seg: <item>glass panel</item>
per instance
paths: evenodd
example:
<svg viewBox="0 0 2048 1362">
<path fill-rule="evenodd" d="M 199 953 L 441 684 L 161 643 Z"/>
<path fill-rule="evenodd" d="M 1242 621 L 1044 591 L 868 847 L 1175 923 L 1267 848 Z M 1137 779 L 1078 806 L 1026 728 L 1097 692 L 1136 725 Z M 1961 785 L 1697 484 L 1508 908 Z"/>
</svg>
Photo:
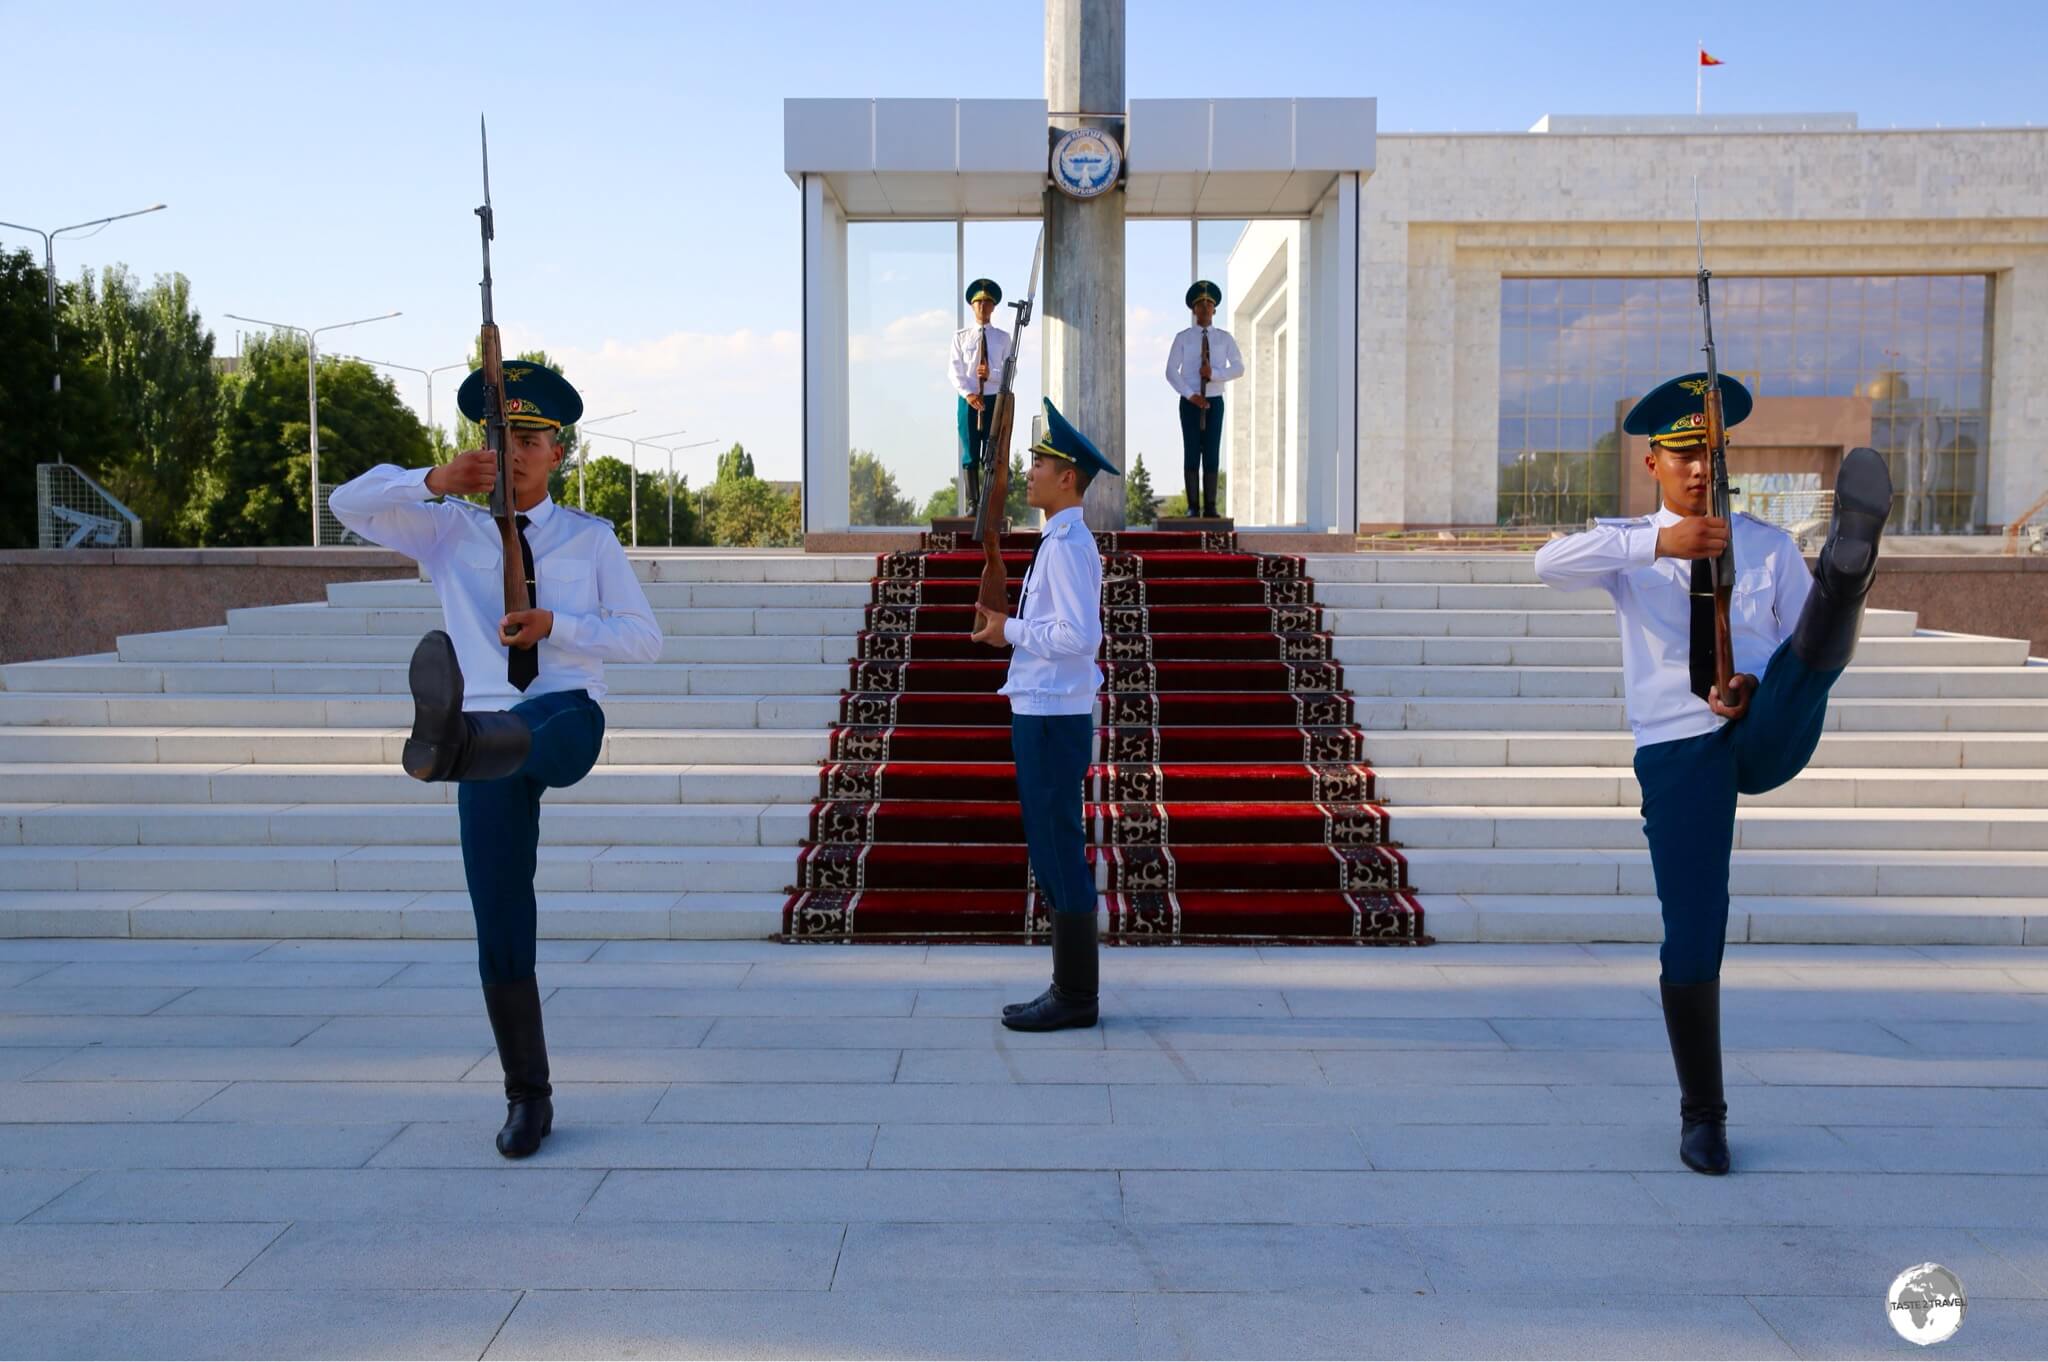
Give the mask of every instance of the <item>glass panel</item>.
<svg viewBox="0 0 2048 1362">
<path fill-rule="evenodd" d="M 1810 431 L 1814 418 L 1859 439 L 1856 423 L 1867 414 L 1870 441 L 1894 467 L 1898 527 L 1921 533 L 1979 529 L 1987 389 L 1984 315 L 1991 303 L 1987 276 L 1725 277 L 1715 285 L 1716 329 L 1723 371 L 1749 382 L 1760 404 L 1747 435 L 1757 445 L 1803 444 L 1811 434 L 1773 436 L 1773 403 L 1782 399 L 1841 400 L 1840 412 L 1786 410 L 1794 431 Z M 1619 506 L 1619 482 L 1637 476 L 1638 453 L 1615 430 L 1621 412 L 1645 391 L 1674 375 L 1702 367 L 1693 281 L 1683 278 L 1502 281 L 1531 299 L 1528 334 L 1502 339 L 1501 523 L 1571 525 L 1585 512 L 1610 515 Z M 1573 328 L 1566 313 L 1586 313 Z M 1511 353 L 1526 367 L 1510 368 Z"/>
<path fill-rule="evenodd" d="M 1010 304 L 1023 298 L 1029 290 L 1028 271 L 1040 228 L 1036 222 L 970 222 L 964 225 L 964 277 L 969 280 L 987 276 L 1003 289 L 1003 302 L 997 308 L 991 323 L 1015 335 L 1015 314 Z M 1040 410 L 1043 377 L 1041 353 L 1044 320 L 1038 318 L 1024 331 L 1014 383 L 1015 413 L 1010 444 L 1013 458 L 1030 445 L 1031 420 Z M 955 485 L 951 482 L 930 489 L 942 498 L 935 510 L 943 510 L 943 489 Z M 1021 494 L 1012 493 L 1010 502 L 1013 513 L 1022 507 Z M 1036 512 L 1025 511 L 1020 524 L 1035 524 Z"/>
<path fill-rule="evenodd" d="M 858 525 L 913 525 L 930 490 L 950 480 L 959 464 L 955 396 L 948 374 L 951 337 L 959 324 L 956 308 L 955 225 L 949 221 L 920 223 L 855 223 L 848 226 L 849 391 L 851 447 L 849 524 Z"/>
</svg>

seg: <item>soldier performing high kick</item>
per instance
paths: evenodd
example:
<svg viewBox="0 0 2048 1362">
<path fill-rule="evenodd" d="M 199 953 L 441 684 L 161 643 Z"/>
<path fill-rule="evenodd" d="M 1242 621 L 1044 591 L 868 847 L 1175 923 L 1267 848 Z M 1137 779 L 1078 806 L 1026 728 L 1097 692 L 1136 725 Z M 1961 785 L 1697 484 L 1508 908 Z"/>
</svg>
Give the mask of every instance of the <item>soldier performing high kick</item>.
<svg viewBox="0 0 2048 1362">
<path fill-rule="evenodd" d="M 604 661 L 654 661 L 662 638 L 651 609 L 609 522 L 551 501 L 548 477 L 563 458 L 560 430 L 581 416 L 582 400 L 561 375 L 537 364 L 504 364 L 506 424 L 519 543 L 532 609 L 506 615 L 503 605 L 504 545 L 490 511 L 460 496 L 492 490 L 496 480 L 494 455 L 473 449 L 443 466 L 408 470 L 382 464 L 333 492 L 330 505 L 341 522 L 367 539 L 415 558 L 432 576 L 447 627 L 424 636 L 409 667 L 416 718 L 401 761 L 408 774 L 421 781 L 457 781 L 461 848 L 477 931 L 479 974 L 504 1076 L 508 1113 L 495 1145 L 509 1159 L 532 1154 L 552 1128 L 552 1093 L 536 973 L 535 871 L 542 794 L 582 780 L 598 758 L 603 732 Z M 485 419 L 483 369 L 462 384 L 457 404 L 472 421 Z"/>
<path fill-rule="evenodd" d="M 1820 739 L 1830 689 L 1852 657 L 1893 492 L 1885 461 L 1871 449 L 1852 449 L 1839 466 L 1830 533 L 1810 573 L 1788 533 L 1743 514 L 1725 518 L 1711 514 L 1715 481 L 1704 395 L 1715 386 L 1704 372 L 1667 381 L 1640 401 L 1624 420 L 1625 432 L 1650 438 L 1645 466 L 1661 490 L 1661 507 L 1649 517 L 1600 521 L 1596 528 L 1548 542 L 1535 558 L 1538 578 L 1557 589 L 1602 589 L 1613 599 L 1620 628 L 1627 712 L 1636 743 L 1634 766 L 1663 924 L 1660 991 L 1681 1097 L 1681 1160 L 1698 1173 L 1721 1174 L 1729 1169 L 1720 1039 L 1719 981 L 1729 908 L 1729 871 L 1738 794 L 1764 794 L 1803 770 Z M 1716 587 L 1708 566 L 1732 543 L 1735 568 L 1728 617 L 1732 657 L 1717 663 Z M 1753 399 L 1739 382 L 1720 376 L 1722 420 L 1731 427 L 1748 415 Z M 1715 680 L 1717 664 L 1734 672 L 1725 693 Z"/>
<path fill-rule="evenodd" d="M 1003 295 L 999 286 L 988 278 L 979 278 L 967 287 L 966 298 L 974 314 L 975 323 L 956 332 L 950 348 L 949 376 L 957 396 L 956 413 L 961 465 L 967 478 L 967 497 L 961 508 L 964 514 L 973 515 L 981 499 L 981 469 L 983 454 L 991 429 L 993 399 L 1000 389 L 1000 376 L 1012 341 L 1008 332 L 991 324 L 991 318 Z"/>
</svg>

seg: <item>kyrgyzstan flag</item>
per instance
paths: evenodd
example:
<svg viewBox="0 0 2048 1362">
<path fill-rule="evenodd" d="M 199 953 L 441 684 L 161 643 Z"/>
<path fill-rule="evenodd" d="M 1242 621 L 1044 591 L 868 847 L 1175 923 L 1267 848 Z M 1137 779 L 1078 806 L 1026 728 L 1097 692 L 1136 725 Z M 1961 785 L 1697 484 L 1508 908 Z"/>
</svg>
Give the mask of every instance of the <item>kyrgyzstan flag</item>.
<svg viewBox="0 0 2048 1362">
<path fill-rule="evenodd" d="M 1703 67 L 1716 66 L 1724 64 L 1721 60 L 1713 57 L 1702 47 L 1699 52 L 1699 65 Z"/>
</svg>

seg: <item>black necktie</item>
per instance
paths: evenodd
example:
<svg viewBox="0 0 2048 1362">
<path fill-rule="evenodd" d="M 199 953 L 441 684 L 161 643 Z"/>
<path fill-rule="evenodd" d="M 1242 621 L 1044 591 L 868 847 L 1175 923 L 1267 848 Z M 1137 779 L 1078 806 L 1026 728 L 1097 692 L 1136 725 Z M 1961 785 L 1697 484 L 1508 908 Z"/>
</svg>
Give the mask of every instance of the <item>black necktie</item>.
<svg viewBox="0 0 2048 1362">
<path fill-rule="evenodd" d="M 1689 672 L 1691 691 L 1705 701 L 1715 681 L 1716 643 L 1715 603 L 1711 559 L 1693 559 L 1692 563 Z"/>
<path fill-rule="evenodd" d="M 508 655 L 508 680 L 523 693 L 538 675 L 538 650 L 536 645 L 532 647 L 512 647 Z M 534 556 L 526 532 L 530 522 L 528 516 L 522 514 L 515 517 L 529 603 L 533 604 L 537 598 L 536 573 Z"/>
</svg>

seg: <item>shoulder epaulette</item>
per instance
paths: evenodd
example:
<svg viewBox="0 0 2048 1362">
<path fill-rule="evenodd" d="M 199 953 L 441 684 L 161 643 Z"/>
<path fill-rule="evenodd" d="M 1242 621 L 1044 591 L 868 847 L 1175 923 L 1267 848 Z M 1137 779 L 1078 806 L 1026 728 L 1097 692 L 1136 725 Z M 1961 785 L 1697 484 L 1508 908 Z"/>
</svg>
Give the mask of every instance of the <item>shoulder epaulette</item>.
<svg viewBox="0 0 2048 1362">
<path fill-rule="evenodd" d="M 1648 523 L 1652 520 L 1652 516 L 1645 515 L 1632 517 L 1595 517 L 1596 523 L 1603 526 L 1612 526 L 1623 527 L 1636 526 Z"/>
<path fill-rule="evenodd" d="M 609 529 L 615 528 L 613 521 L 582 509 L 557 502 L 557 508 L 562 512 L 580 519 L 597 523 Z"/>
</svg>

